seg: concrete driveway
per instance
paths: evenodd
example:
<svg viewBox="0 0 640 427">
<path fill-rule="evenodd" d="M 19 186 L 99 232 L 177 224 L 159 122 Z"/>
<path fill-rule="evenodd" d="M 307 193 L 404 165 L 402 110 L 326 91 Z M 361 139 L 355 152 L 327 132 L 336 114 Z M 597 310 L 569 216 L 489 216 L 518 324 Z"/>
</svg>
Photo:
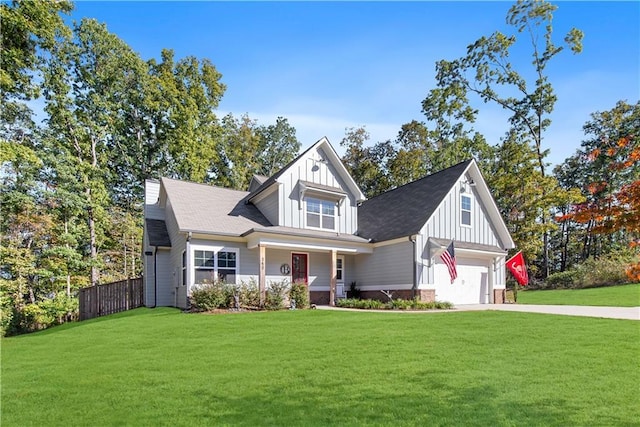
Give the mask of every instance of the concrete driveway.
<svg viewBox="0 0 640 427">
<path fill-rule="evenodd" d="M 442 313 L 460 311 L 480 311 L 484 310 L 507 311 L 538 313 L 605 318 L 631 320 L 640 320 L 640 307 L 612 307 L 590 306 L 548 305 L 501 304 L 472 304 L 468 305 L 459 305 L 450 310 L 432 310 L 422 311 L 400 310 L 368 310 L 341 308 L 326 306 L 317 306 L 318 309 L 327 310 L 380 312 L 391 313 Z"/>
<path fill-rule="evenodd" d="M 591 306 L 553 305 L 537 305 L 515 304 L 474 304 L 472 305 L 460 305 L 455 307 L 455 310 L 460 311 L 495 310 L 552 314 L 593 317 L 618 319 L 633 320 L 640 320 L 640 307 L 613 307 Z"/>
</svg>

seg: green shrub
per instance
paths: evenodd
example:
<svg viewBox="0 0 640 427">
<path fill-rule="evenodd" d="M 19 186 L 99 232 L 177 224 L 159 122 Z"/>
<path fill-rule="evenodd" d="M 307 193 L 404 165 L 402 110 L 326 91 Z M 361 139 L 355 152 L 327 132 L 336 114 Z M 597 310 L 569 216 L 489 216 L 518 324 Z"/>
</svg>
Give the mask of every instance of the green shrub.
<svg viewBox="0 0 640 427">
<path fill-rule="evenodd" d="M 590 258 L 585 261 L 571 270 L 551 274 L 539 288 L 544 289 L 555 289 L 586 288 L 607 286 L 627 283 L 626 268 L 632 263 L 634 258 L 632 253 L 625 249 L 618 252 L 609 254 L 598 258 Z"/>
<path fill-rule="evenodd" d="M 440 301 L 430 302 L 423 302 L 416 299 L 410 300 L 397 299 L 387 303 L 376 300 L 366 299 L 368 300 L 351 299 L 341 299 L 337 301 L 337 306 L 345 308 L 370 309 L 386 309 L 407 310 L 411 309 L 416 310 L 451 309 L 454 305 L 452 303 Z"/>
<path fill-rule="evenodd" d="M 355 281 L 351 281 L 350 286 L 348 293 L 348 299 L 359 299 L 361 294 L 361 290 L 357 287 L 357 285 Z"/>
<path fill-rule="evenodd" d="M 278 310 L 284 308 L 284 303 L 289 287 L 289 283 L 285 280 L 280 282 L 271 282 L 266 290 L 265 308 L 269 310 Z"/>
<path fill-rule="evenodd" d="M 309 292 L 308 287 L 305 282 L 295 282 L 291 287 L 289 294 L 289 301 L 295 300 L 296 304 L 296 308 L 303 309 L 309 307 Z"/>
<path fill-rule="evenodd" d="M 243 281 L 235 287 L 235 291 L 239 296 L 240 303 L 241 307 L 256 308 L 260 306 L 260 294 L 259 287 L 255 279 L 251 278 L 248 283 Z"/>
<path fill-rule="evenodd" d="M 67 297 L 67 295 L 63 293 L 58 293 L 54 298 L 45 300 L 39 303 L 39 306 L 46 312 L 47 316 L 53 319 L 53 324 L 61 324 L 67 321 L 77 319 L 79 307 L 79 302 L 77 297 Z"/>
<path fill-rule="evenodd" d="M 346 299 L 339 299 L 337 305 L 340 307 L 350 308 L 365 309 L 381 309 L 385 308 L 385 304 L 382 302 L 377 300 L 369 299 L 362 300 L 353 298 Z"/>
<path fill-rule="evenodd" d="M 597 259 L 591 258 L 585 261 L 579 268 L 582 272 L 583 277 L 581 287 L 585 288 L 607 286 L 628 283 L 628 278 L 626 275 L 626 268 L 633 262 L 633 257 L 626 251 L 607 255 Z"/>
<path fill-rule="evenodd" d="M 192 290 L 191 297 L 191 303 L 195 309 L 205 311 L 223 308 L 231 307 L 233 303 L 234 287 L 221 281 L 217 281 L 213 283 L 203 284 L 196 287 Z"/>
<path fill-rule="evenodd" d="M 571 288 L 578 287 L 583 279 L 583 275 L 581 270 L 571 270 L 567 271 L 554 273 L 548 276 L 544 283 L 544 288 L 548 289 Z"/>
<path fill-rule="evenodd" d="M 405 310 L 414 308 L 414 303 L 417 301 L 413 300 L 395 299 L 396 300 L 389 301 L 386 305 L 386 307 L 390 309 L 401 310 Z"/>
<path fill-rule="evenodd" d="M 19 313 L 20 325 L 20 329 L 26 332 L 30 332 L 44 329 L 53 324 L 55 319 L 45 310 L 37 304 L 26 304 Z"/>
</svg>

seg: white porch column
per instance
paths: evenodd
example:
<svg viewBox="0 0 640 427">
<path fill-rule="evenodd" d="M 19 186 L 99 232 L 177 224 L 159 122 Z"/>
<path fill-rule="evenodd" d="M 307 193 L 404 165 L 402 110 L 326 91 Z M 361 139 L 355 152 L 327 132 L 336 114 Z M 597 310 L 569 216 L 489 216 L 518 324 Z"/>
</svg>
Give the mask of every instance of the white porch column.
<svg viewBox="0 0 640 427">
<path fill-rule="evenodd" d="M 259 261 L 260 265 L 259 268 L 259 279 L 258 284 L 259 282 L 260 302 L 260 306 L 263 307 L 265 303 L 266 297 L 266 249 L 264 245 L 259 245 Z"/>
<path fill-rule="evenodd" d="M 329 299 L 330 297 L 329 304 L 331 306 L 335 306 L 335 298 L 337 278 L 336 276 L 337 268 L 337 250 L 331 250 L 331 267 L 330 294 Z"/>
</svg>

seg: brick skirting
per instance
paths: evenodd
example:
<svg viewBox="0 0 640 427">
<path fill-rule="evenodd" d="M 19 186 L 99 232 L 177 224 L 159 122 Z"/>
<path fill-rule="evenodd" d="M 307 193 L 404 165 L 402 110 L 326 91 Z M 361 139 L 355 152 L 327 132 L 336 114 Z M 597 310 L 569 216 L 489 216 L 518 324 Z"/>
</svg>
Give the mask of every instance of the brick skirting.
<svg viewBox="0 0 640 427">
<path fill-rule="evenodd" d="M 328 291 L 311 291 L 309 292 L 310 296 L 310 302 L 311 304 L 322 305 L 329 305 L 330 296 L 330 292 Z"/>
<path fill-rule="evenodd" d="M 494 296 L 493 303 L 496 304 L 504 304 L 505 302 L 505 298 L 506 290 L 504 289 L 494 289 Z"/>
</svg>

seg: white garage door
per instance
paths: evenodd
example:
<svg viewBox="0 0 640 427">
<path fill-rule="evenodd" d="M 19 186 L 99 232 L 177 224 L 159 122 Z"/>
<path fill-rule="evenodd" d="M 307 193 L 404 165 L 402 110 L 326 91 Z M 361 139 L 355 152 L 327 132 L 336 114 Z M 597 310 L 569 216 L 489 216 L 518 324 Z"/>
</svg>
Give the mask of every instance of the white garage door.
<svg viewBox="0 0 640 427">
<path fill-rule="evenodd" d="M 446 265 L 438 258 L 435 265 L 435 280 L 436 300 L 450 302 L 454 304 L 468 304 L 489 303 L 489 286 L 487 261 L 456 257 L 458 277 L 451 285 L 450 278 Z"/>
</svg>

